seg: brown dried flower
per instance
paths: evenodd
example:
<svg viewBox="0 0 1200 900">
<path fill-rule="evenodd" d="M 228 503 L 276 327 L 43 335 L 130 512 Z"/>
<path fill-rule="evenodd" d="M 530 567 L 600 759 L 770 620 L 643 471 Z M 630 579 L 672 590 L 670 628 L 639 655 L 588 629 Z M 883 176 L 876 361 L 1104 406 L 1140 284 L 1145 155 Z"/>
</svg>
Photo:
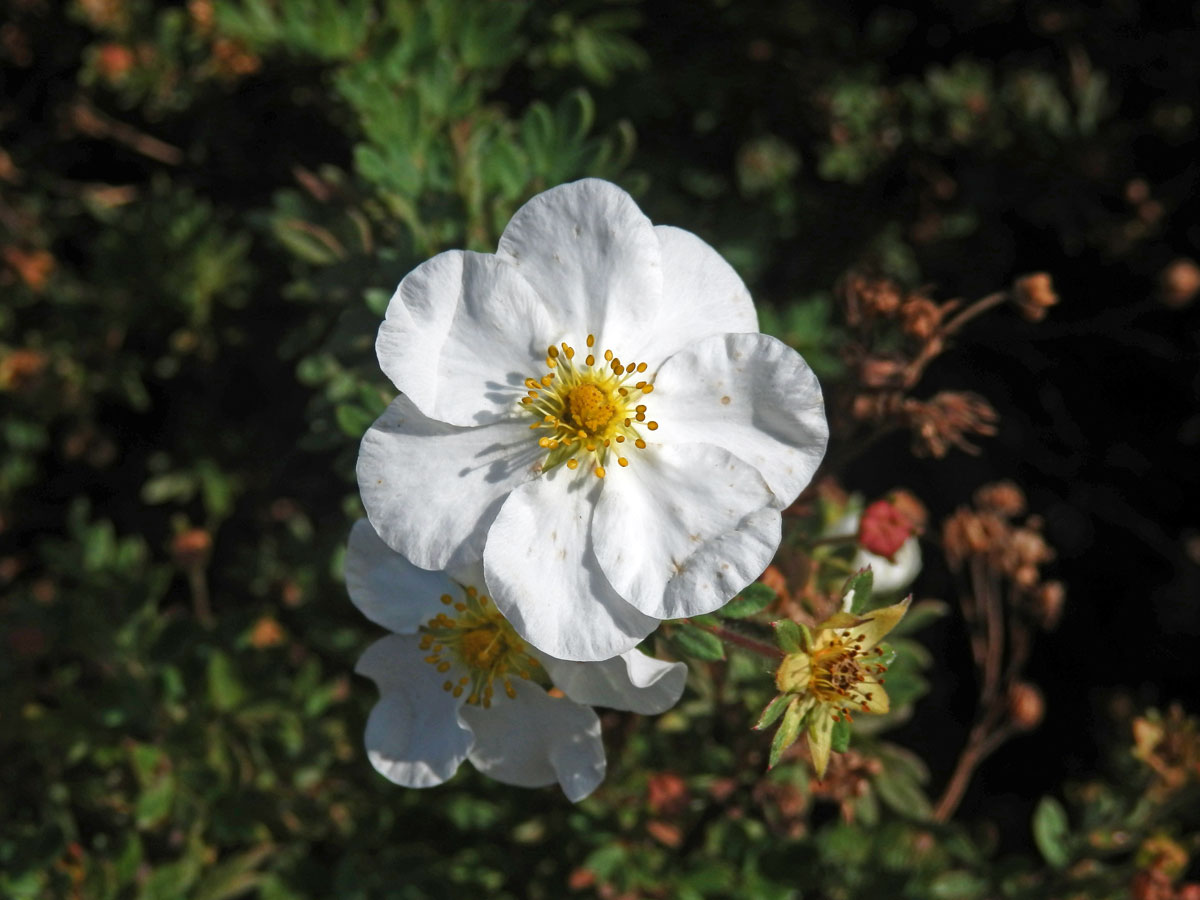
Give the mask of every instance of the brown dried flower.
<svg viewBox="0 0 1200 900">
<path fill-rule="evenodd" d="M 936 332 L 942 321 L 944 310 L 931 300 L 919 295 L 910 295 L 904 302 L 899 311 L 899 317 L 902 331 L 907 335 L 919 341 L 928 340 Z"/>
<path fill-rule="evenodd" d="M 924 403 L 914 402 L 906 407 L 914 434 L 913 452 L 919 456 L 944 457 L 953 446 L 972 454 L 979 453 L 979 447 L 966 439 L 968 435 L 994 435 L 999 417 L 992 406 L 982 397 L 970 392 L 942 391 Z"/>
<path fill-rule="evenodd" d="M 1006 480 L 982 486 L 975 493 L 974 498 L 976 505 L 982 508 L 989 509 L 1009 518 L 1015 517 L 1023 513 L 1026 508 L 1026 501 L 1024 493 L 1018 485 L 1011 481 Z"/>
<path fill-rule="evenodd" d="M 1051 276 L 1043 272 L 1023 276 L 1015 281 L 1012 291 L 1012 300 L 1023 317 L 1032 322 L 1038 322 L 1044 319 L 1048 308 L 1058 303 L 1059 299 L 1054 291 Z"/>
<path fill-rule="evenodd" d="M 1180 258 L 1169 264 L 1163 271 L 1160 277 L 1160 296 L 1163 304 L 1172 309 L 1180 309 L 1190 304 L 1200 292 L 1200 268 L 1194 260 L 1187 258 Z"/>
<path fill-rule="evenodd" d="M 1027 731 L 1036 728 L 1041 722 L 1044 716 L 1045 704 L 1040 690 L 1031 683 L 1020 681 L 1012 684 L 1009 689 L 1006 701 L 1008 716 L 1013 725 L 1020 730 Z"/>
<path fill-rule="evenodd" d="M 898 285 L 889 279 L 866 276 L 860 273 L 851 272 L 844 276 L 837 288 L 837 295 L 843 307 L 847 323 L 853 327 L 868 319 L 890 317 L 898 311 L 902 302 L 902 293 Z"/>
<path fill-rule="evenodd" d="M 189 569 L 205 565 L 208 560 L 212 544 L 212 539 L 208 532 L 203 529 L 193 528 L 178 534 L 171 543 L 171 554 L 174 561 L 180 568 Z"/>
</svg>

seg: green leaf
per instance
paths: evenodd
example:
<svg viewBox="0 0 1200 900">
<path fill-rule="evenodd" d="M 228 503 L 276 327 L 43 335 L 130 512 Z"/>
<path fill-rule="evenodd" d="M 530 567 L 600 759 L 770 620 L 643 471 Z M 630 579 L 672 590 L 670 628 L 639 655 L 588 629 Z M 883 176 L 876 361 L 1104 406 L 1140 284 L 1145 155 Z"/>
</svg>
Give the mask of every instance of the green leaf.
<svg viewBox="0 0 1200 900">
<path fill-rule="evenodd" d="M 151 829 L 161 823 L 170 813 L 175 796 L 176 784 L 174 776 L 168 771 L 157 776 L 139 796 L 135 808 L 135 819 L 138 829 Z"/>
<path fill-rule="evenodd" d="M 744 618 L 758 613 L 777 599 L 777 594 L 772 588 L 760 582 L 754 582 L 732 599 L 719 611 L 720 615 L 731 618 Z"/>
<path fill-rule="evenodd" d="M 895 812 L 912 819 L 925 820 L 932 816 L 932 807 L 928 798 L 918 782 L 911 773 L 901 768 L 889 766 L 885 762 L 885 769 L 873 782 L 876 792 L 884 803 Z"/>
<path fill-rule="evenodd" d="M 942 873 L 931 882 L 929 888 L 929 896 L 938 900 L 971 900 L 985 895 L 988 889 L 987 882 L 973 873 L 959 870 Z"/>
<path fill-rule="evenodd" d="M 264 873 L 255 871 L 274 850 L 269 844 L 244 852 L 224 861 L 207 872 L 196 887 L 191 900 L 230 900 L 243 894 L 260 883 Z"/>
<path fill-rule="evenodd" d="M 785 619 L 771 623 L 775 630 L 777 642 L 782 650 L 786 653 L 806 652 L 811 645 L 811 636 L 805 626 L 790 619 Z"/>
<path fill-rule="evenodd" d="M 1047 863 L 1056 868 L 1063 868 L 1069 863 L 1071 856 L 1069 845 L 1070 831 L 1068 818 L 1065 810 L 1057 800 L 1050 796 L 1045 796 L 1040 801 L 1033 815 L 1032 828 L 1036 845 Z"/>
<path fill-rule="evenodd" d="M 719 661 L 725 658 L 724 647 L 719 638 L 709 632 L 692 625 L 683 624 L 675 627 L 671 633 L 670 640 L 681 655 L 704 661 Z"/>
<path fill-rule="evenodd" d="M 923 600 L 911 606 L 905 615 L 895 627 L 892 632 L 893 636 L 907 635 L 920 630 L 948 613 L 949 609 L 947 604 L 938 600 Z"/>
<path fill-rule="evenodd" d="M 753 728 L 756 730 L 762 730 L 768 728 L 782 715 L 788 704 L 793 697 L 787 694 L 780 694 L 773 699 L 763 711 Z"/>
<path fill-rule="evenodd" d="M 788 705 L 781 724 L 772 741 L 768 767 L 773 768 L 778 762 L 784 751 L 796 741 L 799 735 L 804 716 L 799 697 L 793 697 Z"/>
<path fill-rule="evenodd" d="M 851 730 L 850 723 L 844 718 L 842 718 L 833 725 L 831 748 L 834 752 L 845 752 L 849 747 L 851 735 Z"/>
<path fill-rule="evenodd" d="M 223 712 L 230 710 L 239 705 L 245 697 L 245 689 L 228 657 L 220 651 L 215 651 L 209 658 L 207 669 L 207 682 L 209 699 L 215 708 Z"/>
<path fill-rule="evenodd" d="M 851 613 L 858 614 L 869 608 L 873 587 L 873 572 L 867 567 L 856 572 L 848 579 L 843 588 L 841 596 L 843 600 L 853 592 L 853 596 L 849 610 Z"/>
</svg>

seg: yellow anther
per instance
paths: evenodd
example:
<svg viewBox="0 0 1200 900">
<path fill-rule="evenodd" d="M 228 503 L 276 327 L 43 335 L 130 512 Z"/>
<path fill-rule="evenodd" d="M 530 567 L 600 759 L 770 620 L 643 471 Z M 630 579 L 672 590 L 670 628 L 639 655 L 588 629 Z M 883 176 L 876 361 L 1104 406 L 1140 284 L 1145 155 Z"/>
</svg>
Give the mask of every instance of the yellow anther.
<svg viewBox="0 0 1200 900">
<path fill-rule="evenodd" d="M 647 411 L 647 407 L 644 405 L 637 405 L 634 410 L 638 413 L 644 413 Z"/>
<path fill-rule="evenodd" d="M 452 681 L 447 680 L 443 685 L 443 690 L 448 692 L 452 690 L 454 686 Z"/>
<path fill-rule="evenodd" d="M 541 384 L 546 387 L 550 387 L 553 383 L 554 377 L 553 373 L 549 373 L 541 378 Z"/>
<path fill-rule="evenodd" d="M 456 698 L 461 697 L 464 690 L 462 686 L 455 686 L 452 691 L 452 695 Z"/>
<path fill-rule="evenodd" d="M 618 464 L 622 467 L 626 467 L 628 464 L 628 460 L 624 457 L 618 457 Z"/>
<path fill-rule="evenodd" d="M 618 434 L 616 438 L 617 443 L 621 443 L 625 442 L 626 439 L 624 435 Z"/>
<path fill-rule="evenodd" d="M 547 355 L 551 358 L 556 358 L 559 353 L 558 347 L 552 345 L 547 348 Z"/>
<path fill-rule="evenodd" d="M 643 439 L 639 438 L 635 442 L 635 446 L 639 449 L 646 449 L 646 443 Z"/>
<path fill-rule="evenodd" d="M 569 469 L 574 470 L 578 467 L 578 460 L 574 458 L 568 460 L 566 464 Z"/>
<path fill-rule="evenodd" d="M 658 422 L 654 421 L 647 422 L 647 427 L 650 431 L 654 431 L 658 429 Z"/>
<path fill-rule="evenodd" d="M 647 363 L 642 362 L 637 365 L 636 370 L 637 372 L 641 373 L 646 371 L 648 367 Z"/>
<path fill-rule="evenodd" d="M 453 603 L 453 597 L 449 594 L 443 594 L 440 598 L 441 602 L 446 605 L 449 605 Z"/>
<path fill-rule="evenodd" d="M 451 663 L 447 661 L 444 661 L 436 665 L 437 671 L 443 673 L 449 670 L 451 666 Z"/>
<path fill-rule="evenodd" d="M 611 361 L 614 355 L 612 350 L 606 349 L 604 352 L 604 359 L 607 361 Z"/>
<path fill-rule="evenodd" d="M 585 364 L 590 367 L 594 365 L 595 361 L 594 355 L 590 354 L 585 358 Z"/>
<path fill-rule="evenodd" d="M 453 604 L 455 609 L 460 612 L 464 612 L 467 608 L 466 604 L 459 602 L 454 604 Z"/>
<path fill-rule="evenodd" d="M 652 392 L 654 388 L 652 384 L 644 384 L 640 389 L 644 394 L 648 394 Z"/>
<path fill-rule="evenodd" d="M 606 473 L 604 467 L 598 465 L 594 470 L 595 476 L 599 478 L 604 478 Z"/>
<path fill-rule="evenodd" d="M 593 347 L 595 343 L 595 338 L 593 334 L 588 334 L 586 340 L 586 344 L 588 348 Z"/>
<path fill-rule="evenodd" d="M 573 359 L 575 352 L 573 348 L 568 347 L 565 351 L 565 353 L 568 359 Z"/>
</svg>

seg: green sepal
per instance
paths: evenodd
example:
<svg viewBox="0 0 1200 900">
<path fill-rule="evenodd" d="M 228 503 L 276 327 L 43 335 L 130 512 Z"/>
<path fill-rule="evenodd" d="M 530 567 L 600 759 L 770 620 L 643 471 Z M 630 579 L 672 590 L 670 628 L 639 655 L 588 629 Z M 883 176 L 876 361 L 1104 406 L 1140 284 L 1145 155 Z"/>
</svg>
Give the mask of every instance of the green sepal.
<svg viewBox="0 0 1200 900">
<path fill-rule="evenodd" d="M 793 697 L 788 704 L 783 716 L 783 720 L 772 741 L 769 759 L 768 768 L 773 768 L 778 762 L 784 751 L 794 743 L 799 736 L 805 715 L 799 697 Z"/>
<path fill-rule="evenodd" d="M 704 661 L 719 661 L 725 659 L 724 646 L 720 639 L 714 635 L 698 627 L 681 623 L 671 630 L 670 641 L 681 655 Z"/>
<path fill-rule="evenodd" d="M 838 753 L 845 752 L 849 747 L 851 735 L 851 730 L 850 723 L 844 717 L 833 724 L 831 743 L 831 750 Z"/>
<path fill-rule="evenodd" d="M 860 613 L 869 607 L 873 590 L 873 573 L 869 565 L 857 571 L 848 578 L 841 593 L 843 601 L 853 590 L 853 596 L 850 606 L 849 611 L 853 613 Z"/>
<path fill-rule="evenodd" d="M 811 634 L 805 626 L 789 619 L 775 621 L 771 623 L 775 631 L 777 641 L 781 649 L 787 654 L 810 651 L 812 644 Z"/>
<path fill-rule="evenodd" d="M 754 582 L 746 587 L 740 594 L 732 599 L 719 611 L 720 615 L 731 618 L 744 618 L 760 612 L 777 599 L 777 594 L 772 588 L 760 582 Z"/>
<path fill-rule="evenodd" d="M 786 694 L 779 694 L 765 708 L 754 726 L 754 730 L 762 730 L 768 728 L 778 720 L 794 696 Z"/>
</svg>

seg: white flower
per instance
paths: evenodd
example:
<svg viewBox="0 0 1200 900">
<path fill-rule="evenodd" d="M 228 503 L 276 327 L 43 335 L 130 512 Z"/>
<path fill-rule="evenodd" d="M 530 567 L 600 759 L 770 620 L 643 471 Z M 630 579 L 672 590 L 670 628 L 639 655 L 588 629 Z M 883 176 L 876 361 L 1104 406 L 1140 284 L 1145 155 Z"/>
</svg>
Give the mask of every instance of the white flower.
<svg viewBox="0 0 1200 900">
<path fill-rule="evenodd" d="M 385 542 L 423 568 L 442 569 L 482 555 L 487 585 L 497 605 L 523 638 L 556 658 L 604 660 L 631 648 L 663 619 L 701 614 L 719 608 L 767 567 L 780 541 L 780 513 L 810 480 L 824 453 L 828 433 L 820 387 L 801 357 L 780 341 L 759 333 L 752 301 L 737 274 L 712 248 L 686 230 L 652 225 L 627 193 L 608 182 L 591 179 L 560 186 L 536 196 L 513 216 L 494 255 L 452 250 L 425 262 L 403 280 L 390 304 L 376 344 L 381 367 L 402 393 L 364 436 L 357 471 L 368 516 Z"/>
<path fill-rule="evenodd" d="M 419 569 L 386 546 L 364 519 L 352 528 L 346 560 L 346 582 L 351 599 L 367 617 L 395 633 L 375 642 L 361 658 L 355 670 L 377 682 L 381 695 L 368 720 L 365 742 L 372 765 L 389 780 L 408 787 L 430 787 L 450 778 L 464 759 L 492 778 L 526 788 L 558 783 L 571 801 L 587 796 L 604 778 L 605 760 L 598 719 L 591 704 L 653 715 L 669 709 L 680 698 L 686 677 L 685 664 L 661 662 L 636 650 L 603 662 L 580 663 L 553 659 L 524 643 L 479 589 L 440 572 Z"/>
</svg>

